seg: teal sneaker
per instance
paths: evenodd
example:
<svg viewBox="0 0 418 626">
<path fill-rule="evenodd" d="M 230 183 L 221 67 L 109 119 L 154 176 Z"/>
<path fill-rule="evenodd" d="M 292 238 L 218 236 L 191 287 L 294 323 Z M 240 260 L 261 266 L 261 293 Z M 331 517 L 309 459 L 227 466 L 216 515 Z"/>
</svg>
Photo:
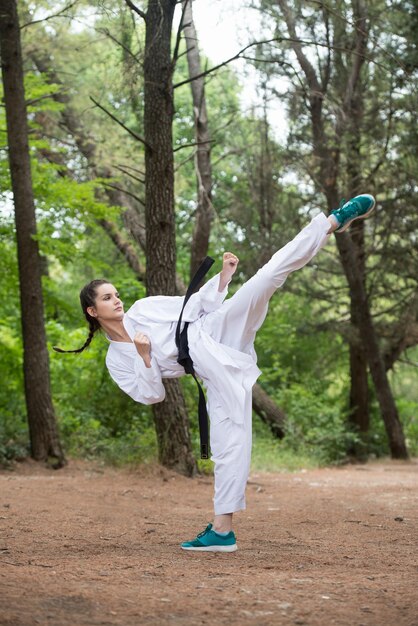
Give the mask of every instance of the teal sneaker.
<svg viewBox="0 0 418 626">
<path fill-rule="evenodd" d="M 353 198 L 347 202 L 342 201 L 342 206 L 330 213 L 335 217 L 339 224 L 335 232 L 340 233 L 346 230 L 355 219 L 364 219 L 368 217 L 375 207 L 375 198 L 371 195 L 367 194 L 363 194 Z"/>
<path fill-rule="evenodd" d="M 181 544 L 181 548 L 185 550 L 217 552 L 233 552 L 237 550 L 237 546 L 235 534 L 232 530 L 226 535 L 221 535 L 212 530 L 212 524 L 208 524 L 207 528 L 202 532 L 193 540 L 184 542 Z"/>
</svg>

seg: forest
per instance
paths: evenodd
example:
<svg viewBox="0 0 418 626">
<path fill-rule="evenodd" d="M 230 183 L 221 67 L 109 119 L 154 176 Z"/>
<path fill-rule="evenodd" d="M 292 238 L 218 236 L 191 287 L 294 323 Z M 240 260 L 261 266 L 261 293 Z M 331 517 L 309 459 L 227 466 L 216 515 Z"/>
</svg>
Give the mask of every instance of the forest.
<svg viewBox="0 0 418 626">
<path fill-rule="evenodd" d="M 418 283 L 417 128 L 418 17 L 416 0 L 257 0 L 252 3 L 248 39 L 235 56 L 216 64 L 201 51 L 193 11 L 197 0 L 73 0 L 1 0 L 0 25 L 2 73 L 0 119 L 0 378 L 0 465 L 29 456 L 59 469 L 71 457 L 94 458 L 118 465 L 154 462 L 191 477 L 199 470 L 211 472 L 211 462 L 198 459 L 199 440 L 195 382 L 189 377 L 165 381 L 166 401 L 149 407 L 134 402 L 114 385 L 104 364 L 108 340 L 99 333 L 81 354 L 58 354 L 52 348 L 78 349 L 87 339 L 88 328 L 79 304 L 79 290 L 94 278 L 105 278 L 117 286 L 126 308 L 145 295 L 184 295 L 191 277 L 207 254 L 216 260 L 210 276 L 220 271 L 222 254 L 231 250 L 241 261 L 229 291 L 233 292 L 319 212 L 328 213 L 358 193 L 372 193 L 378 206 L 369 220 L 355 222 L 348 232 L 336 235 L 310 265 L 291 276 L 271 302 L 268 317 L 257 336 L 256 349 L 262 374 L 253 390 L 254 466 L 261 469 L 309 467 L 386 457 L 403 460 L 418 455 Z M 243 104 L 245 75 L 235 65 L 240 58 L 257 95 L 250 107 Z M 286 137 L 278 136 L 272 114 L 285 116 Z"/>
</svg>

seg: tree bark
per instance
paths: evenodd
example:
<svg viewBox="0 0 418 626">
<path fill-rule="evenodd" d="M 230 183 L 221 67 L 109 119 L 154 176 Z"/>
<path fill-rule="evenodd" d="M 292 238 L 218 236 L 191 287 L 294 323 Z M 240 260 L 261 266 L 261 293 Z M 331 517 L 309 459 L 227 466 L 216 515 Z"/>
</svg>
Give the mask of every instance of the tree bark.
<svg viewBox="0 0 418 626">
<path fill-rule="evenodd" d="M 408 459 L 408 454 L 402 427 L 387 375 L 383 358 L 381 354 L 371 315 L 368 299 L 357 269 L 355 256 L 352 243 L 347 232 L 336 236 L 337 245 L 342 261 L 343 268 L 346 275 L 350 290 L 350 295 L 352 302 L 358 313 L 358 325 L 361 339 L 365 349 L 368 363 L 389 442 L 390 451 L 393 458 Z"/>
<path fill-rule="evenodd" d="M 196 461 L 191 447 L 188 415 L 181 387 L 177 379 L 163 379 L 166 392 L 165 402 L 153 405 L 154 413 L 153 413 L 158 445 L 159 462 L 166 467 L 174 470 L 181 474 L 191 477 L 197 473 Z"/>
<path fill-rule="evenodd" d="M 176 4 L 175 0 L 149 0 L 146 18 L 146 37 L 144 67 L 144 132 L 146 144 L 145 152 L 146 174 L 145 208 L 146 222 L 147 289 L 150 296 L 160 294 L 175 295 L 176 258 L 174 206 L 174 173 L 172 143 L 172 124 L 174 111 L 172 82 L 171 39 L 173 13 Z"/>
<path fill-rule="evenodd" d="M 257 414 L 269 427 L 274 436 L 281 439 L 285 436 L 285 421 L 286 417 L 284 413 L 275 403 L 259 384 L 255 384 L 252 393 L 253 409 Z"/>
<path fill-rule="evenodd" d="M 171 45 L 172 23 L 176 0 L 149 0 L 146 15 L 146 36 L 144 66 L 144 122 L 146 181 L 145 200 L 146 234 L 147 291 L 150 296 L 159 294 L 172 295 L 176 294 L 176 245 L 174 195 L 174 170 L 172 140 L 172 126 L 174 109 L 173 100 Z M 187 475 L 192 475 L 196 468 L 190 446 L 188 418 L 178 380 L 165 381 L 167 397 L 165 402 L 153 405 L 154 418 L 159 445 L 159 456 L 162 464 Z"/>
<path fill-rule="evenodd" d="M 31 444 L 31 455 L 35 460 L 46 461 L 50 459 L 55 467 L 62 467 L 66 462 L 60 442 L 50 389 L 49 362 L 44 324 L 43 309 L 41 258 L 36 237 L 37 232 L 28 140 L 27 114 L 25 100 L 20 34 L 17 9 L 15 0 L 3 0 L 0 13 L 0 44 L 7 126 L 10 168 L 14 200 L 22 323 L 23 346 L 24 352 L 23 359 L 25 396 Z"/>
<path fill-rule="evenodd" d="M 360 439 L 360 443 L 352 446 L 347 452 L 362 461 L 367 455 L 368 435 L 370 422 L 369 415 L 368 363 L 365 351 L 360 341 L 350 341 L 349 350 L 350 372 L 350 387 L 349 402 L 350 406 L 349 421 L 354 428 Z"/>
<path fill-rule="evenodd" d="M 349 398 L 350 408 L 349 421 L 356 430 L 360 440 L 358 444 L 354 444 L 348 452 L 358 459 L 363 460 L 367 457 L 368 447 L 368 434 L 370 422 L 369 411 L 368 367 L 366 351 L 359 337 L 359 315 L 352 299 L 350 305 L 351 324 L 355 331 L 349 346 L 350 374 L 350 391 Z M 353 197 L 362 192 L 362 174 L 360 168 L 360 161 L 361 129 L 363 118 L 363 95 L 362 82 L 359 77 L 356 87 L 350 98 L 347 107 L 350 113 L 348 125 L 347 168 L 349 196 Z M 351 226 L 350 233 L 359 274 L 359 278 L 366 292 L 366 255 L 364 229 L 364 221 L 357 221 Z M 360 23 L 360 28 L 366 28 L 365 23 Z"/>
<path fill-rule="evenodd" d="M 190 82 L 192 94 L 195 129 L 195 140 L 197 145 L 195 155 L 195 167 L 197 182 L 197 206 L 191 247 L 190 278 L 194 276 L 197 269 L 207 254 L 213 214 L 211 198 L 212 177 L 211 166 L 211 145 L 205 95 L 205 78 L 201 77 Z M 188 68 L 190 77 L 201 75 L 201 66 L 197 35 L 193 19 L 192 0 L 183 0 L 184 12 L 183 20 L 187 51 Z"/>
</svg>

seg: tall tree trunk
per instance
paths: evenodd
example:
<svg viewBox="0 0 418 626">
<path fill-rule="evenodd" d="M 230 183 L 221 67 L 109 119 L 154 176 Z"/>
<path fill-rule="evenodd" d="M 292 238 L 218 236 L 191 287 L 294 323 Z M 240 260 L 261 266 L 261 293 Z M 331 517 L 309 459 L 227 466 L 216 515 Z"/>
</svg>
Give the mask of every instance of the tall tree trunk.
<svg viewBox="0 0 418 626">
<path fill-rule="evenodd" d="M 146 37 L 144 67 L 144 134 L 146 145 L 145 159 L 146 169 L 146 189 L 145 193 L 147 290 L 149 295 L 165 294 L 173 296 L 176 292 L 176 249 L 174 207 L 174 175 L 172 142 L 173 102 L 171 43 L 172 23 L 176 0 L 149 0 L 146 16 Z M 158 440 L 160 461 L 167 467 L 174 467 L 179 471 L 191 476 L 196 467 L 190 446 L 188 418 L 178 380 L 165 381 L 167 396 L 166 402 L 153 405 L 154 417 Z"/>
<path fill-rule="evenodd" d="M 360 460 L 364 459 L 367 455 L 367 451 L 369 424 L 369 401 L 368 378 L 368 366 L 366 354 L 361 342 L 357 336 L 357 341 L 350 341 L 349 350 L 350 372 L 350 387 L 349 402 L 350 406 L 349 421 L 356 431 L 360 440 L 360 444 L 354 444 L 347 452 Z M 353 311 L 351 321 L 354 323 L 355 316 Z M 356 324 L 357 329 L 359 324 Z"/>
<path fill-rule="evenodd" d="M 382 418 L 384 422 L 392 458 L 407 459 L 408 455 L 403 432 L 397 409 L 390 386 L 372 318 L 367 294 L 359 270 L 354 246 L 349 233 L 342 233 L 336 236 L 336 241 L 342 264 L 349 287 L 352 306 L 356 311 L 360 338 L 364 347 Z M 337 197 L 328 197 L 329 208 L 336 206 Z"/>
<path fill-rule="evenodd" d="M 408 454 L 402 427 L 387 375 L 384 362 L 381 354 L 365 290 L 358 277 L 349 265 L 353 256 L 343 238 L 338 237 L 337 244 L 343 260 L 344 270 L 348 279 L 354 306 L 358 306 L 359 315 L 358 319 L 361 338 L 366 351 L 367 358 L 381 413 L 388 437 L 392 458 L 407 459 Z"/>
<path fill-rule="evenodd" d="M 369 411 L 368 367 L 366 351 L 359 336 L 359 322 L 357 309 L 352 300 L 350 306 L 351 323 L 355 332 L 349 346 L 350 376 L 350 387 L 349 402 L 350 406 L 349 421 L 356 431 L 360 440 L 358 444 L 354 444 L 348 452 L 361 461 L 367 458 L 368 447 Z M 362 82 L 360 78 L 357 87 L 351 98 L 349 107 L 350 113 L 348 133 L 347 160 L 347 167 L 349 196 L 353 197 L 362 192 L 362 173 L 360 169 L 360 162 L 361 128 L 363 116 L 363 95 Z M 366 256 L 364 230 L 364 222 L 360 220 L 353 224 L 350 231 L 359 277 L 365 291 L 366 291 Z"/>
<path fill-rule="evenodd" d="M 17 9 L 15 0 L 3 0 L 0 12 L 0 47 L 6 112 L 10 168 L 14 199 L 19 275 L 24 357 L 24 384 L 31 445 L 31 454 L 34 459 L 43 461 L 52 460 L 55 467 L 62 467 L 65 463 L 65 457 L 60 443 L 50 389 L 49 362 L 44 324 L 41 276 L 41 260 L 36 235 L 36 223 L 28 140 L 27 114 L 25 100 L 20 34 Z"/>
<path fill-rule="evenodd" d="M 196 470 L 196 464 L 192 454 L 187 412 L 179 383 L 174 380 L 165 380 L 166 396 L 165 403 L 154 405 L 153 412 L 157 437 L 159 460 L 164 465 L 186 475 L 193 475 Z M 113 173 L 107 168 L 103 168 L 97 163 L 96 154 L 96 147 L 89 137 L 71 106 L 69 96 L 64 92 L 60 92 L 54 96 L 56 100 L 65 104 L 65 110 L 61 113 L 63 122 L 73 137 L 80 152 L 86 158 L 92 177 L 111 178 Z M 129 199 L 123 194 L 113 189 L 107 189 L 107 194 L 111 203 L 119 205 L 126 209 L 123 216 L 127 228 L 145 253 L 147 247 L 145 234 L 146 230 L 140 222 L 138 213 Z M 108 233 L 112 241 L 125 256 L 131 268 L 141 281 L 144 277 L 144 271 L 135 252 L 128 242 L 122 240 L 114 225 L 105 220 L 101 220 L 100 224 Z M 32 58 L 38 69 L 47 74 L 53 83 L 60 84 L 60 80 L 57 74 L 52 69 L 48 58 L 32 52 Z M 176 276 L 176 293 L 185 293 L 185 288 L 180 279 Z M 161 293 L 156 285 L 154 293 Z"/>
<path fill-rule="evenodd" d="M 408 455 L 401 423 L 390 386 L 372 317 L 366 289 L 365 268 L 364 224 L 356 224 L 349 233 L 336 236 L 337 246 L 350 291 L 351 316 L 354 326 L 358 328 L 362 346 L 350 348 L 350 363 L 352 371 L 355 362 L 361 369 L 352 373 L 358 377 L 359 386 L 355 391 L 353 387 L 357 381 L 352 379 L 351 397 L 360 411 L 367 399 L 365 360 L 367 360 L 388 438 L 392 457 L 407 459 Z M 343 102 L 343 114 L 337 123 L 336 132 L 337 142 L 345 134 L 348 144 L 348 171 L 350 182 L 350 193 L 358 193 L 361 174 L 358 168 L 361 120 L 362 116 L 362 89 L 361 70 L 364 64 L 368 38 L 367 9 L 363 0 L 353 0 L 352 5 L 357 27 L 354 40 L 356 56 L 353 60 L 346 84 Z M 330 210 L 338 204 L 337 189 L 328 188 L 328 202 Z M 357 415 L 363 428 L 368 424 L 368 415 Z"/>
<path fill-rule="evenodd" d="M 211 146 L 205 95 L 205 80 L 203 76 L 190 82 L 192 94 L 195 129 L 195 140 L 197 145 L 195 156 L 195 167 L 197 182 L 197 204 L 191 248 L 190 274 L 191 278 L 207 254 L 213 213 L 211 199 L 212 176 L 211 169 Z M 201 73 L 201 66 L 197 35 L 193 19 L 192 0 L 183 0 L 184 13 L 183 18 L 185 40 L 186 38 L 188 68 L 190 77 L 197 76 Z"/>
</svg>

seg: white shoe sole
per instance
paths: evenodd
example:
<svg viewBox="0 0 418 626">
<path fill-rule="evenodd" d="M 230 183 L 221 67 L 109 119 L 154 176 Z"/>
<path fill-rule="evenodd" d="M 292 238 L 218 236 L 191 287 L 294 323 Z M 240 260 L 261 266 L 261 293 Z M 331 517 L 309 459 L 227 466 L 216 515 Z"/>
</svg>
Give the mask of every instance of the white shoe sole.
<svg viewBox="0 0 418 626">
<path fill-rule="evenodd" d="M 214 546 L 191 547 L 187 547 L 181 546 L 182 550 L 204 552 L 202 551 L 211 552 L 223 552 L 227 553 L 234 552 L 238 549 L 237 543 L 233 545 L 225 546 L 219 546 L 213 545 Z"/>
<path fill-rule="evenodd" d="M 376 202 L 373 196 L 371 196 L 368 194 L 361 194 L 363 195 L 373 199 L 373 203 L 370 209 L 364 214 L 360 216 L 355 217 L 349 221 L 340 229 L 336 229 L 335 233 L 341 233 L 348 229 L 352 222 L 358 219 L 365 219 L 371 214 L 374 209 L 376 205 Z"/>
</svg>

